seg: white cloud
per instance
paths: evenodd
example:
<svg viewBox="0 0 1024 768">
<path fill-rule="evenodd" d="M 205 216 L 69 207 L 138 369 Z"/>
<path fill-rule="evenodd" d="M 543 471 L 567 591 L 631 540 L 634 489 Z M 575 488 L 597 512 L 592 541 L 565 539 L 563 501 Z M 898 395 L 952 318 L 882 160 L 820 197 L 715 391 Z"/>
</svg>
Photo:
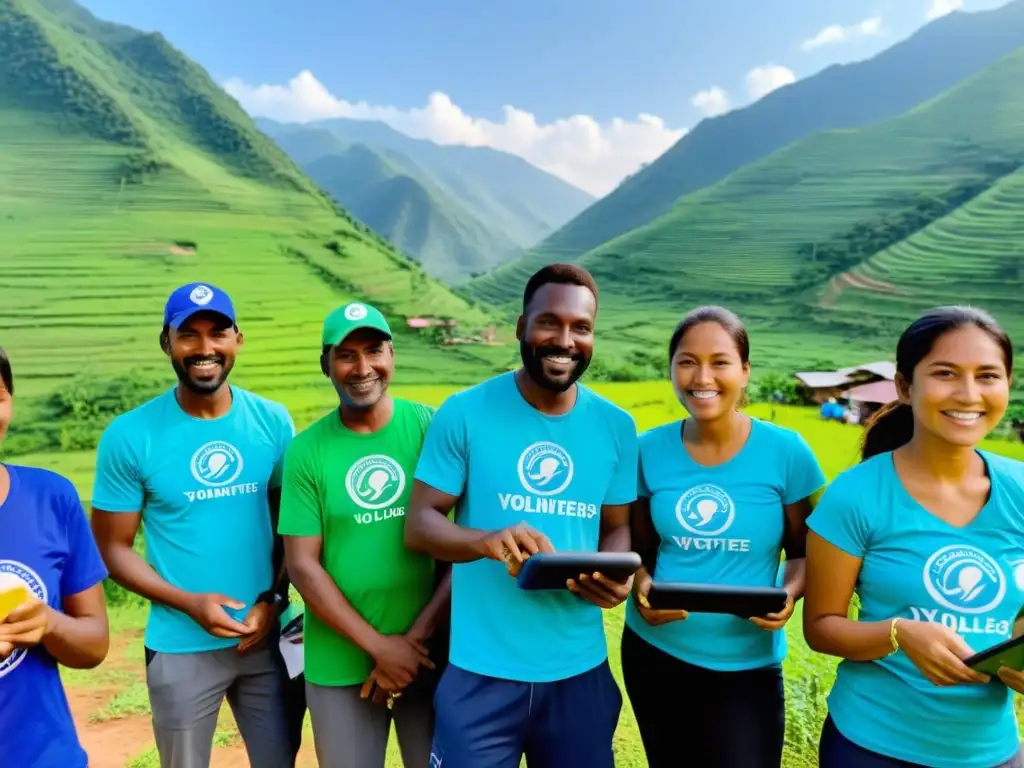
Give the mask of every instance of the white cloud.
<svg viewBox="0 0 1024 768">
<path fill-rule="evenodd" d="M 691 99 L 691 104 L 696 108 L 701 111 L 704 116 L 709 117 L 713 117 L 724 113 L 729 110 L 729 100 L 727 92 L 719 86 L 715 85 L 710 88 L 699 92 Z"/>
<path fill-rule="evenodd" d="M 337 117 L 380 121 L 412 137 L 432 140 L 437 143 L 490 147 L 517 155 L 538 167 L 595 195 L 602 195 L 612 190 L 625 176 L 635 172 L 642 164 L 654 161 L 687 131 L 668 127 L 660 117 L 641 113 L 633 121 L 617 118 L 603 124 L 588 115 L 575 115 L 540 124 L 532 113 L 505 104 L 503 121 L 497 122 L 467 114 L 443 92 L 432 92 L 425 107 L 405 109 L 362 102 L 352 103 L 335 96 L 307 69 L 283 85 L 250 85 L 235 77 L 226 81 L 223 86 L 250 114 L 288 122 L 300 122 Z"/>
<path fill-rule="evenodd" d="M 781 87 L 796 82 L 796 77 L 793 71 L 783 66 L 770 64 L 750 70 L 746 76 L 746 83 L 749 96 L 754 101 Z"/>
<path fill-rule="evenodd" d="M 926 13 L 926 19 L 930 21 L 946 15 L 963 7 L 963 0 L 930 0 L 930 5 Z"/>
<path fill-rule="evenodd" d="M 813 37 L 804 41 L 801 46 L 807 52 L 823 46 L 845 42 L 859 37 L 876 36 L 882 34 L 882 18 L 877 16 L 862 20 L 861 22 L 844 27 L 840 25 L 831 25 L 823 28 Z"/>
</svg>

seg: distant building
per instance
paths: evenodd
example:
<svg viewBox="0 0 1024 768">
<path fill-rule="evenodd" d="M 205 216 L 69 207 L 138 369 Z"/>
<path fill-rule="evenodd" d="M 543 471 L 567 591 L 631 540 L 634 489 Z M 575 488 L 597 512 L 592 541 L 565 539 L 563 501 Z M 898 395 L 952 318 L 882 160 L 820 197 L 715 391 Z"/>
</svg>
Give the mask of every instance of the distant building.
<svg viewBox="0 0 1024 768">
<path fill-rule="evenodd" d="M 862 420 L 883 405 L 898 398 L 894 381 L 896 365 L 885 360 L 832 371 L 821 371 L 799 372 L 794 375 L 798 383 L 798 388 L 807 399 L 817 404 L 822 404 L 832 400 L 842 404 L 847 408 L 858 411 Z"/>
<path fill-rule="evenodd" d="M 407 326 L 411 328 L 444 327 L 452 328 L 457 326 L 456 320 L 430 317 L 414 317 L 407 320 Z"/>
</svg>

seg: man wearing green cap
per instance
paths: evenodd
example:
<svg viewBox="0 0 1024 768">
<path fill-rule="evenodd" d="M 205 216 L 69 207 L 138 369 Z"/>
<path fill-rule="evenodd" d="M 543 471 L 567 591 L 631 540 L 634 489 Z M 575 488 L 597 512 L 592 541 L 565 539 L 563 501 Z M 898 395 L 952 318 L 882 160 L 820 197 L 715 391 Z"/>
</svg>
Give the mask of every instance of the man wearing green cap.
<svg viewBox="0 0 1024 768">
<path fill-rule="evenodd" d="M 412 477 L 433 409 L 387 394 L 395 362 L 391 328 L 379 310 L 357 301 L 339 308 L 325 318 L 322 338 L 321 369 L 335 387 L 341 404 L 294 438 L 285 457 L 279 530 L 284 538 L 289 576 L 307 605 L 304 632 L 306 692 L 319 764 L 327 768 L 383 768 L 392 715 L 405 765 L 427 766 L 433 729 L 433 692 L 440 668 L 447 660 L 447 618 L 451 576 L 437 568 L 432 557 L 408 551 L 403 543 L 405 515 L 412 486 Z"/>
</svg>

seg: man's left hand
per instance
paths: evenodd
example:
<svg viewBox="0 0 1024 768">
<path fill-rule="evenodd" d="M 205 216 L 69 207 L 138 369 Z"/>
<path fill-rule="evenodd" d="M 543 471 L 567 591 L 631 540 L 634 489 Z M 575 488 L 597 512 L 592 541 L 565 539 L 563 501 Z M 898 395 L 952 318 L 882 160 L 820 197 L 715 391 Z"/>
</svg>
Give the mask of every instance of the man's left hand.
<svg viewBox="0 0 1024 768">
<path fill-rule="evenodd" d="M 250 610 L 242 623 L 253 630 L 252 634 L 243 637 L 237 648 L 239 654 L 243 654 L 262 646 L 275 622 L 278 618 L 278 612 L 276 608 L 267 602 L 257 602 Z"/>
<path fill-rule="evenodd" d="M 763 617 L 751 617 L 750 620 L 759 627 L 768 631 L 775 631 L 783 628 L 786 624 L 793 613 L 795 602 L 793 596 L 788 595 L 784 609 L 778 613 L 770 613 Z"/>
<path fill-rule="evenodd" d="M 599 572 L 591 574 L 581 574 L 579 580 L 569 579 L 567 585 L 569 590 L 587 601 L 604 609 L 610 609 L 617 606 L 627 599 L 631 592 L 633 581 L 632 574 L 624 584 L 609 579 Z"/>
</svg>

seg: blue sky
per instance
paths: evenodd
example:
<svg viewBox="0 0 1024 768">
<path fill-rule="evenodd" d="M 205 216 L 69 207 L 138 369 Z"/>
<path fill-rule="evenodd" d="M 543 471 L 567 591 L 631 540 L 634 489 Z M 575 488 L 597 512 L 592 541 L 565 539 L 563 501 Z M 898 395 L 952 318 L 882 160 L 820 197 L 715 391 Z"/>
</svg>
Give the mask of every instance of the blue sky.
<svg viewBox="0 0 1024 768">
<path fill-rule="evenodd" d="M 291 0 L 286 4 L 276 0 L 82 0 L 99 17 L 162 33 L 177 47 L 201 64 L 251 112 L 290 121 L 337 115 L 381 119 L 411 135 L 444 143 L 484 144 L 512 152 L 598 195 L 606 192 L 626 174 L 659 155 L 704 116 L 746 105 L 769 89 L 812 74 L 833 63 L 865 59 L 913 33 L 932 15 L 958 7 L 969 12 L 1002 5 L 1005 0 L 584 0 Z"/>
</svg>

